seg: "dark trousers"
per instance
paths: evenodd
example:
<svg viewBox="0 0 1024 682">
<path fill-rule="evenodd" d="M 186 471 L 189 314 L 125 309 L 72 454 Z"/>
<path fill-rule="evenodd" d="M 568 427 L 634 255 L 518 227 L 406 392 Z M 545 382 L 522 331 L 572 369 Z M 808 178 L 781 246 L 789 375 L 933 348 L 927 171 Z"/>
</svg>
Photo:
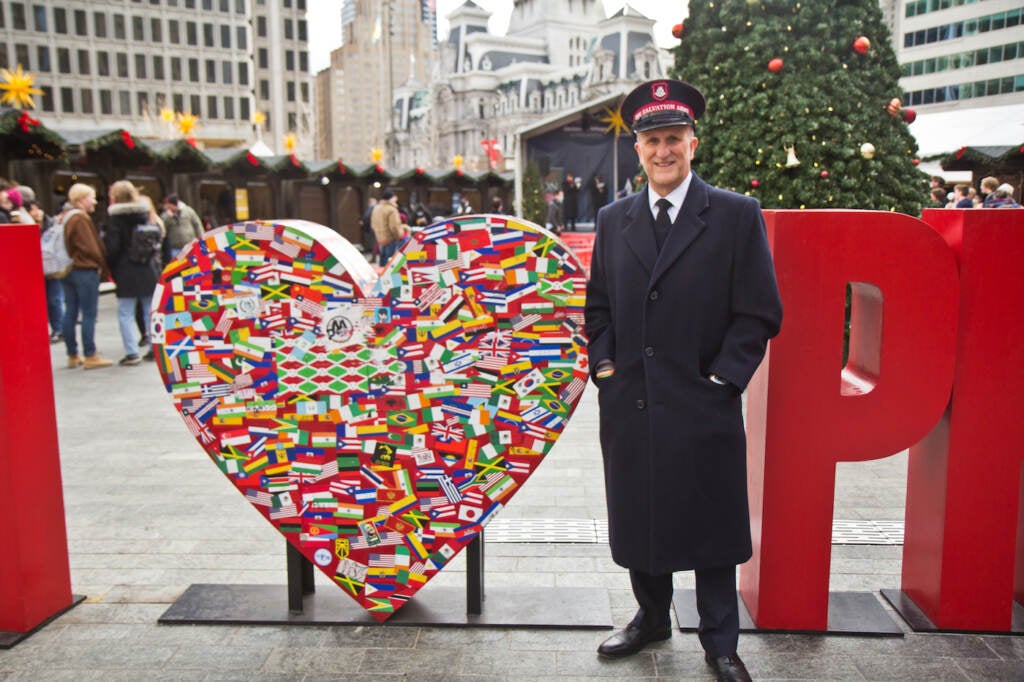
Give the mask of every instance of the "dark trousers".
<svg viewBox="0 0 1024 682">
<path fill-rule="evenodd" d="M 739 617 L 735 566 L 695 570 L 696 586 L 696 604 L 700 618 L 698 636 L 705 651 L 713 658 L 735 653 L 737 649 L 739 630 Z M 673 594 L 672 575 L 653 575 L 630 569 L 630 577 L 634 595 L 640 608 L 634 620 L 635 624 L 646 630 L 662 629 L 671 625 L 669 613 Z"/>
</svg>

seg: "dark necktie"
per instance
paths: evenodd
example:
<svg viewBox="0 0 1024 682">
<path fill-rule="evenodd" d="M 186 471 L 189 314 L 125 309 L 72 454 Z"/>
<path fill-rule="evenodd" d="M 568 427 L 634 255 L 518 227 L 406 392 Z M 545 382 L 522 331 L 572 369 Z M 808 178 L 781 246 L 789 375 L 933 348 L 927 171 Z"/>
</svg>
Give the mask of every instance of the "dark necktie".
<svg viewBox="0 0 1024 682">
<path fill-rule="evenodd" d="M 660 251 L 671 228 L 672 222 L 669 216 L 669 208 L 673 205 L 667 198 L 660 198 L 655 204 L 658 208 L 658 212 L 655 222 L 655 236 L 657 248 Z"/>
</svg>

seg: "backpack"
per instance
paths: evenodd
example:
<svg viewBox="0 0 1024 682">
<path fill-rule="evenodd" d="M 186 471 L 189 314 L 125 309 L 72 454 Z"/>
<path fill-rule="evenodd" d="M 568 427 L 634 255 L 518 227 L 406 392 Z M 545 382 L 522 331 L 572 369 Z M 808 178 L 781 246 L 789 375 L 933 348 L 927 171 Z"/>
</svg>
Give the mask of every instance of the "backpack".
<svg viewBox="0 0 1024 682">
<path fill-rule="evenodd" d="M 160 253 L 163 236 L 161 228 L 153 223 L 148 222 L 136 226 L 131 236 L 126 252 L 126 256 L 130 262 L 138 264 L 150 264 Z"/>
<path fill-rule="evenodd" d="M 49 229 L 44 231 L 41 236 L 41 246 L 44 277 L 48 279 L 63 279 L 69 274 L 73 267 L 73 262 L 67 250 L 66 241 L 66 225 L 72 216 L 82 212 L 78 209 L 72 209 L 65 212 Z"/>
</svg>

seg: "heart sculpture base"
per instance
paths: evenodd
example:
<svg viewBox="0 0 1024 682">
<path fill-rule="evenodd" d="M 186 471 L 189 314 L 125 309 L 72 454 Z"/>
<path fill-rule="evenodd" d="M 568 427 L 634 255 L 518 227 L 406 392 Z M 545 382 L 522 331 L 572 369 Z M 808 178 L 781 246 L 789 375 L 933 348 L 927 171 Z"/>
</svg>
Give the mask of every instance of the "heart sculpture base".
<svg viewBox="0 0 1024 682">
<path fill-rule="evenodd" d="M 432 586 L 423 590 L 399 612 L 390 618 L 385 625 L 408 626 L 426 626 L 527 627 L 577 629 L 605 629 L 614 626 L 606 588 L 489 587 L 481 614 L 467 614 L 465 607 L 465 590 L 451 587 Z M 288 609 L 287 587 L 283 585 L 194 584 L 189 587 L 159 619 L 160 624 L 289 625 L 370 625 L 379 622 L 372 615 L 350 600 L 334 592 L 308 594 L 304 597 L 302 613 L 294 613 Z"/>
</svg>

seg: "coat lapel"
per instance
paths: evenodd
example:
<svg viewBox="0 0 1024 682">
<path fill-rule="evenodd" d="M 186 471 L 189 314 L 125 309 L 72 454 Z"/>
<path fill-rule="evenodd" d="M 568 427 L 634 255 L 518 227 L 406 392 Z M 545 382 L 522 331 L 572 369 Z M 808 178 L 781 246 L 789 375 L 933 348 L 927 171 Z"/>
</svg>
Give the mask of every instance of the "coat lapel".
<svg viewBox="0 0 1024 682">
<path fill-rule="evenodd" d="M 655 241 L 647 198 L 647 192 L 646 187 L 643 191 L 635 193 L 632 201 L 626 212 L 624 234 L 626 242 L 631 250 L 644 267 L 648 274 L 652 273 L 659 255 Z"/>
<path fill-rule="evenodd" d="M 656 259 L 651 277 L 652 284 L 659 279 L 684 252 L 705 228 L 706 224 L 701 215 L 708 208 L 708 195 L 707 186 L 695 173 L 680 211 L 666 240 Z M 651 239 L 653 243 L 653 233 Z"/>
</svg>

